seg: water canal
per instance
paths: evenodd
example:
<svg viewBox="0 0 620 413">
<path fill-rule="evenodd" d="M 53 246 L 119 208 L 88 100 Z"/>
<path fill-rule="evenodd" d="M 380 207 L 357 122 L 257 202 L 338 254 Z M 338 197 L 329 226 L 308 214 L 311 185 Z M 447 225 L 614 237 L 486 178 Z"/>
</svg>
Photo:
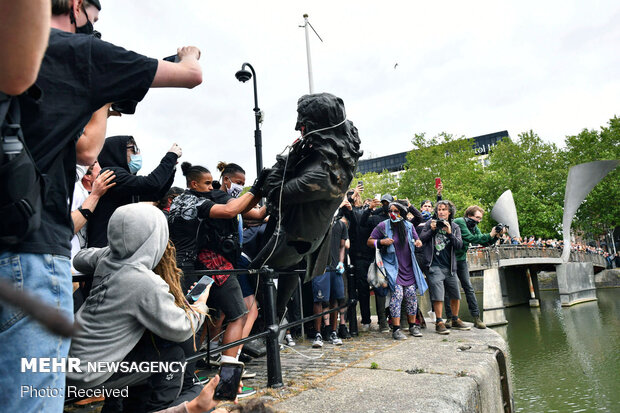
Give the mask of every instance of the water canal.
<svg viewBox="0 0 620 413">
<path fill-rule="evenodd" d="M 540 298 L 541 308 L 521 306 L 506 309 L 507 325 L 493 328 L 508 341 L 512 368 L 512 380 L 516 412 L 620 412 L 620 289 L 597 289 L 598 300 L 565 308 L 561 307 L 558 291 L 542 291 Z"/>
</svg>

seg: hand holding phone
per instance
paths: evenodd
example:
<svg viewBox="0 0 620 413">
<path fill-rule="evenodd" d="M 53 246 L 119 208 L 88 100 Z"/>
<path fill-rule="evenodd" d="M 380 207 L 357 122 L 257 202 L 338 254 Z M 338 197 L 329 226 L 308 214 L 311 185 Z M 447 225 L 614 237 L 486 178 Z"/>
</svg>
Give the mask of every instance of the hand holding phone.
<svg viewBox="0 0 620 413">
<path fill-rule="evenodd" d="M 439 189 L 442 183 L 441 178 L 437 177 L 436 179 L 435 177 L 435 188 L 438 189 Z"/>
<path fill-rule="evenodd" d="M 193 304 L 197 302 L 206 291 L 207 293 L 207 288 L 213 283 L 213 279 L 208 276 L 203 276 L 191 289 L 186 296 L 187 301 L 191 304 Z"/>
<path fill-rule="evenodd" d="M 220 366 L 219 377 L 220 375 L 220 380 L 215 390 L 213 398 L 217 400 L 228 400 L 233 401 L 236 399 L 239 389 L 240 382 L 243 374 L 244 364 L 240 362 L 222 362 Z"/>
</svg>

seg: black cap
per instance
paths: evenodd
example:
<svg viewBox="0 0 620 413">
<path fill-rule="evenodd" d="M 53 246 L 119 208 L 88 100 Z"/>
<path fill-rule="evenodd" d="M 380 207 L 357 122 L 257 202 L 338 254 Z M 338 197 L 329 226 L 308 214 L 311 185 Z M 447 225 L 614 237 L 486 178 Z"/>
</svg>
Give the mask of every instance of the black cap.
<svg viewBox="0 0 620 413">
<path fill-rule="evenodd" d="M 95 7 L 100 11 L 101 11 L 101 4 L 99 0 L 83 0 L 87 3 L 90 4 Z"/>
</svg>

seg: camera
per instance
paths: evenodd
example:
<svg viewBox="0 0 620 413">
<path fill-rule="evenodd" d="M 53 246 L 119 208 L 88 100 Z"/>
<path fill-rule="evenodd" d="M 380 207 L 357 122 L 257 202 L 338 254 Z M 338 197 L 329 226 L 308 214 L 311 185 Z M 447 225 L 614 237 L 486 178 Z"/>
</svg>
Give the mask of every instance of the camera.
<svg viewBox="0 0 620 413">
<path fill-rule="evenodd" d="M 224 236 L 220 237 L 220 246 L 221 250 L 224 254 L 228 254 L 236 252 L 237 248 L 237 243 L 234 238 L 233 235 L 226 235 L 228 236 Z"/>
<path fill-rule="evenodd" d="M 508 230 L 510 227 L 507 225 L 502 223 L 498 223 L 494 228 L 497 233 L 500 233 L 504 228 Z"/>
<path fill-rule="evenodd" d="M 446 228 L 450 226 L 448 222 L 446 220 L 438 219 L 436 222 L 437 228 L 446 227 Z"/>
</svg>

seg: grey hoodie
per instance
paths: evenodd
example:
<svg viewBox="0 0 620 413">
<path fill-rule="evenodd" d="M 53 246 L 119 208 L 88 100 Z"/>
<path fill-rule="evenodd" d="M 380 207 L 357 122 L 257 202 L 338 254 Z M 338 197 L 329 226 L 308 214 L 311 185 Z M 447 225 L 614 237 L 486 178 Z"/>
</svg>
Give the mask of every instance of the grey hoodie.
<svg viewBox="0 0 620 413">
<path fill-rule="evenodd" d="M 163 256 L 168 240 L 168 226 L 164 214 L 152 205 L 142 204 L 130 204 L 116 209 L 109 222 L 108 229 L 109 246 L 104 248 L 91 248 L 80 251 L 74 259 L 74 267 L 85 274 L 94 274 L 92 289 L 84 304 L 74 317 L 81 327 L 72 339 L 69 356 L 80 359 L 81 372 L 68 372 L 67 376 L 72 384 L 85 388 L 97 386 L 107 380 L 114 372 L 92 372 L 87 369 L 87 362 L 121 362 L 139 341 L 146 329 L 166 340 L 181 342 L 192 336 L 192 325 L 196 331 L 204 320 L 204 315 L 196 313 L 188 317 L 184 310 L 176 306 L 168 285 L 152 270 Z M 206 305 L 199 305 L 198 309 L 203 312 L 207 311 Z"/>
</svg>

